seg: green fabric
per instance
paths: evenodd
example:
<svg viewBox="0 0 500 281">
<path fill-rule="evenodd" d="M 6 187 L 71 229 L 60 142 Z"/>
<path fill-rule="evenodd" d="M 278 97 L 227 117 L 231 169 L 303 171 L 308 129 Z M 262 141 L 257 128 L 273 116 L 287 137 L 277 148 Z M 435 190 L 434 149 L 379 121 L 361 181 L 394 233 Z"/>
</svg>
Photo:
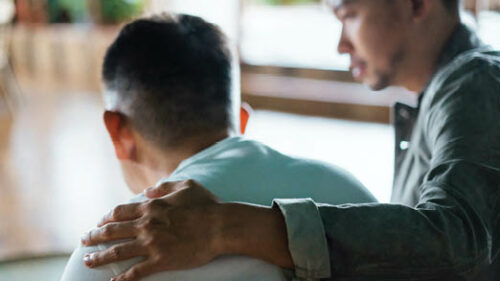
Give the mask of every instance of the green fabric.
<svg viewBox="0 0 500 281">
<path fill-rule="evenodd" d="M 290 252 L 294 261 L 295 275 L 303 279 L 311 280 L 328 277 L 331 271 L 328 259 L 328 246 L 323 235 L 324 231 L 323 224 L 318 212 L 318 208 L 311 199 L 275 199 L 273 207 L 279 207 L 286 220 L 286 225 L 291 227 L 287 229 L 287 234 L 290 247 Z M 305 224 L 309 227 L 294 227 L 292 226 Z M 305 251 L 308 255 L 304 256 Z"/>
<path fill-rule="evenodd" d="M 482 47 L 474 34 L 461 24 L 451 37 L 442 54 L 438 69 L 422 95 L 418 114 L 406 114 L 407 122 L 396 121 L 396 136 L 405 136 L 397 130 L 410 132 L 408 149 L 399 148 L 392 200 L 395 204 L 333 205 L 318 205 L 325 232 L 314 240 L 326 240 L 329 246 L 329 256 L 315 262 L 330 261 L 332 272 L 328 278 L 346 280 L 500 280 L 499 256 L 500 226 L 500 53 Z M 304 219 L 299 223 L 287 224 L 289 231 L 298 228 L 315 228 Z M 304 250 L 302 259 L 314 259 L 314 255 Z M 306 243 L 298 238 L 290 243 Z M 304 203 L 304 213 L 309 209 L 308 203 Z M 281 204 L 280 209 L 287 209 L 287 204 Z M 294 203 L 293 208 L 296 213 L 298 206 Z M 409 120 L 414 115 L 417 120 Z M 311 217 L 310 221 L 314 222 L 316 218 Z"/>
</svg>

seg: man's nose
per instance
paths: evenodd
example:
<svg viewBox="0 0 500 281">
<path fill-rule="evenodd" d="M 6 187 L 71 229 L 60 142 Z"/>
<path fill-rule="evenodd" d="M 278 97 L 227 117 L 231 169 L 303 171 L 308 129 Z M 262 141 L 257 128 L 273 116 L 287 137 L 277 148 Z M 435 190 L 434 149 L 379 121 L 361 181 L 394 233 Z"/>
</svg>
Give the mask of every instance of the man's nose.
<svg viewBox="0 0 500 281">
<path fill-rule="evenodd" d="M 341 35 L 338 44 L 337 49 L 338 53 L 343 54 L 345 54 L 352 53 L 353 49 L 353 47 L 346 33 L 344 28 L 342 28 Z"/>
</svg>

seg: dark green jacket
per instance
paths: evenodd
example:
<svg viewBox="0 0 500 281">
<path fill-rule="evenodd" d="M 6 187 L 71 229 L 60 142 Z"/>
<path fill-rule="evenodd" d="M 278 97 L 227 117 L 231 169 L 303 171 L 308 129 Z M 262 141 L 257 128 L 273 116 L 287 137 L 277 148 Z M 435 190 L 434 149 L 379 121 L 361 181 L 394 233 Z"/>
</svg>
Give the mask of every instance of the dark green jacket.
<svg viewBox="0 0 500 281">
<path fill-rule="evenodd" d="M 436 72 L 421 96 L 418 110 L 396 103 L 394 116 L 396 132 L 396 170 L 393 191 L 392 204 L 343 205 L 337 206 L 316 204 L 310 200 L 275 200 L 276 205 L 280 207 L 287 223 L 290 250 L 295 263 L 297 278 L 303 280 L 327 279 L 336 280 L 500 280 L 499 251 L 500 235 L 500 53 L 482 46 L 476 36 L 461 24 L 455 31 L 444 49 Z M 400 142 L 409 142 L 408 148 Z"/>
</svg>

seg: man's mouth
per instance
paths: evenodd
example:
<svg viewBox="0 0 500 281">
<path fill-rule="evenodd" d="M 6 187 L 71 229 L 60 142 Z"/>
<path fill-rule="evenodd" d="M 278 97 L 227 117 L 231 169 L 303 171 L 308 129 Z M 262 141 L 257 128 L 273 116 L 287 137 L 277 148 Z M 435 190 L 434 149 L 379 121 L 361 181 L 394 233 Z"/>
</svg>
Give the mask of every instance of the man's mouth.
<svg viewBox="0 0 500 281">
<path fill-rule="evenodd" d="M 351 59 L 351 64 L 350 69 L 349 69 L 352 75 L 355 79 L 361 79 L 361 77 L 365 75 L 366 71 L 366 63 L 363 62 L 359 60 Z"/>
</svg>

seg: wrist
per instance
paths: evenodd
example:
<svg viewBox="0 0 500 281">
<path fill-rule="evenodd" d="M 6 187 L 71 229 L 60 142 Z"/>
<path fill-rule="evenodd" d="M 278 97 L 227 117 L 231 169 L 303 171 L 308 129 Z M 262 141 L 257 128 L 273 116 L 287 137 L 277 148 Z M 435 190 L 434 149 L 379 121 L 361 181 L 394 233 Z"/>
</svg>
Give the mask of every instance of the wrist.
<svg viewBox="0 0 500 281">
<path fill-rule="evenodd" d="M 219 203 L 219 202 L 212 205 L 208 211 L 210 220 L 209 242 L 211 246 L 211 250 L 215 257 L 228 254 L 230 252 L 228 243 L 227 243 L 225 238 L 229 222 L 227 214 L 227 207 L 225 203 Z"/>
<path fill-rule="evenodd" d="M 243 213 L 246 206 L 242 204 L 234 203 L 217 203 L 213 206 L 212 215 L 211 213 L 212 221 L 211 241 L 212 249 L 216 256 L 233 254 L 242 255 L 246 254 L 244 248 L 247 230 L 246 232 L 245 228 L 248 228 L 248 221 Z"/>
<path fill-rule="evenodd" d="M 217 203 L 214 207 L 211 215 L 212 219 L 211 244 L 213 253 L 217 256 L 224 255 L 244 255 L 268 261 L 282 267 L 293 268 L 293 263 L 288 248 L 288 242 L 285 222 L 280 211 L 269 207 L 236 203 Z"/>
</svg>

